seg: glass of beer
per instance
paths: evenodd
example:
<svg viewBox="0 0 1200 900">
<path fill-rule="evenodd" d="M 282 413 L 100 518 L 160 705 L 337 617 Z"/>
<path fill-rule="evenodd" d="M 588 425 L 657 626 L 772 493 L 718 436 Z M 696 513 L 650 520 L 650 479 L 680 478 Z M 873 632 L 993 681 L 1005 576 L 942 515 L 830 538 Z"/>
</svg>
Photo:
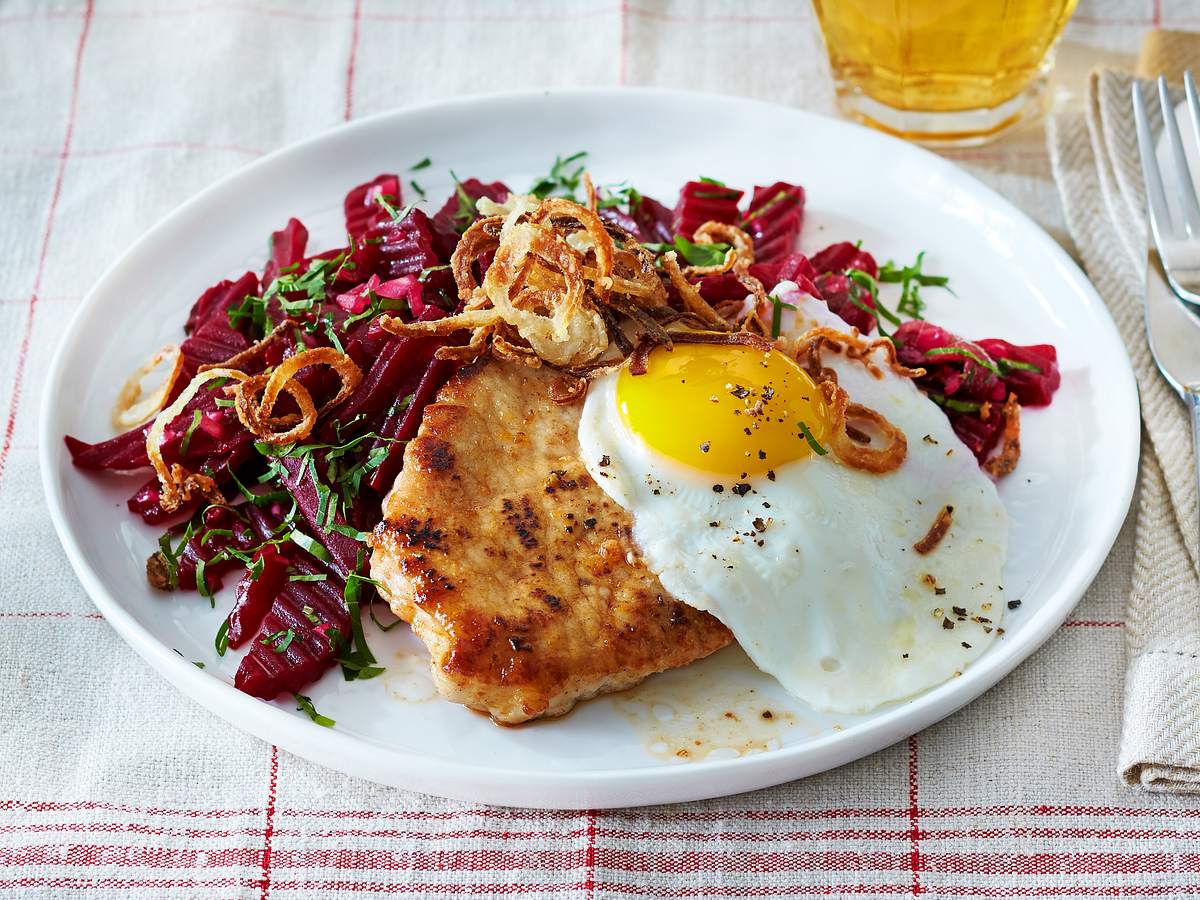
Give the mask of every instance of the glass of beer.
<svg viewBox="0 0 1200 900">
<path fill-rule="evenodd" d="M 1056 42 L 1078 0 L 813 0 L 831 64 L 839 105 L 844 114 L 882 130 L 925 144 L 981 144 L 1032 110 L 1039 109 Z"/>
</svg>

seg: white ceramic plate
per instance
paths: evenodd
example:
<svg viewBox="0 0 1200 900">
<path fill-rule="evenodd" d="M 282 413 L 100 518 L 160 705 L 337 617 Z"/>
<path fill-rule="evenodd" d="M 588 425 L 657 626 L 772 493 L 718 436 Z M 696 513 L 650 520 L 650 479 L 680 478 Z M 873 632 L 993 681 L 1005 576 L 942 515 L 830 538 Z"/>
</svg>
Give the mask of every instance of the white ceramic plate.
<svg viewBox="0 0 1200 900">
<path fill-rule="evenodd" d="M 354 123 L 264 158 L 198 195 L 153 229 L 103 276 L 78 309 L 53 363 L 41 423 L 41 459 L 48 505 L 63 545 L 83 584 L 109 623 L 174 685 L 239 728 L 325 765 L 374 781 L 477 802 L 547 807 L 600 807 L 685 801 L 759 788 L 825 770 L 882 748 L 946 716 L 993 685 L 1041 644 L 1065 618 L 1103 563 L 1125 515 L 1134 485 L 1139 435 L 1136 389 L 1117 331 L 1089 282 L 1063 251 L 1022 213 L 950 163 L 910 145 L 836 120 L 741 99 L 668 92 L 624 91 L 535 93 L 463 100 L 397 111 Z M 189 304 L 211 282 L 260 266 L 265 237 L 294 214 L 309 226 L 316 249 L 341 241 L 341 200 L 346 189 L 383 171 L 400 171 L 428 155 L 435 165 L 419 174 L 431 198 L 444 199 L 451 187 L 448 169 L 524 189 L 559 154 L 583 149 L 597 183 L 628 181 L 670 204 L 683 181 L 702 173 L 745 188 L 781 179 L 802 183 L 809 194 L 802 248 L 810 251 L 838 239 L 861 240 L 880 259 L 910 260 L 925 249 L 927 270 L 951 275 L 959 299 L 928 289 L 933 320 L 969 336 L 1056 344 L 1064 380 L 1052 407 L 1024 415 L 1020 469 L 1000 486 L 1013 525 L 1005 594 L 1024 603 L 1004 621 L 1008 633 L 962 676 L 917 698 L 862 717 L 819 716 L 784 695 L 734 648 L 614 698 L 592 700 L 564 719 L 508 730 L 434 697 L 421 645 L 401 627 L 371 640 L 389 673 L 371 681 L 346 683 L 333 671 L 310 691 L 318 710 L 338 721 L 333 730 L 314 725 L 289 702 L 266 704 L 231 687 L 237 654 L 217 658 L 211 640 L 233 597 L 227 589 L 214 610 L 194 593 L 167 599 L 147 588 L 143 566 L 158 536 L 123 509 L 135 480 L 75 472 L 60 440 L 66 432 L 92 441 L 110 436 L 108 413 L 116 388 L 149 350 L 178 339 Z"/>
</svg>

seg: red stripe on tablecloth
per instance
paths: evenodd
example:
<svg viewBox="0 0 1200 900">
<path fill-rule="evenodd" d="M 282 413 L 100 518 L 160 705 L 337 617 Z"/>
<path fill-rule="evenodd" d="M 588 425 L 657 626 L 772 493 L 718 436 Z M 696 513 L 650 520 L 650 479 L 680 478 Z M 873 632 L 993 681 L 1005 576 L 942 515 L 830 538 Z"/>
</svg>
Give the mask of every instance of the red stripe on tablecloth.
<svg viewBox="0 0 1200 900">
<path fill-rule="evenodd" d="M 0 835 L 11 834 L 75 833 L 82 834 L 135 834 L 141 836 L 166 837 L 210 838 L 247 837 L 262 838 L 263 828 L 256 826 L 228 829 L 212 829 L 150 825 L 137 822 L 121 821 L 117 822 L 73 822 L 27 823 L 0 826 Z M 311 834 L 297 829 L 296 836 Z M 282 830 L 276 829 L 276 835 L 282 834 Z"/>
<path fill-rule="evenodd" d="M 2 479 L 13 438 L 37 304 L 49 246 L 74 132 L 83 56 L 91 26 L 94 9 L 94 0 L 87 0 L 80 34 L 75 54 L 67 121 L 58 167 L 47 212 L 45 225 L 31 292 L 23 335 L 19 347 L 14 373 L 13 388 L 8 415 L 0 448 L 0 479 Z"/>
<path fill-rule="evenodd" d="M 1162 0 L 1153 0 L 1152 7 L 1152 16 L 1151 27 L 1157 29 L 1161 27 L 1162 21 Z"/>
<path fill-rule="evenodd" d="M 260 881 L 260 900 L 268 900 L 271 888 L 272 846 L 274 831 L 279 759 L 277 746 L 272 745 L 271 749 L 270 772 L 263 836 L 262 867 Z"/>
<path fill-rule="evenodd" d="M 1092 886 L 1066 885 L 1040 887 L 994 887 L 937 885 L 938 896 L 1000 897 L 1105 896 L 1175 896 L 1200 894 L 1200 885 Z M 778 886 L 704 886 L 703 895 L 739 897 L 778 896 L 831 896 L 851 894 L 908 894 L 911 889 L 909 885 L 891 884 L 878 884 L 808 885 Z M 597 886 L 608 893 L 661 898 L 691 898 L 698 892 L 693 888 L 668 889 L 629 884 L 603 883 Z"/>
<path fill-rule="evenodd" d="M 912 735 L 907 740 L 908 758 L 907 770 L 908 782 L 909 856 L 911 876 L 912 894 L 916 897 L 921 891 L 919 876 L 921 861 L 919 842 L 920 838 L 919 825 L 919 794 L 918 745 L 916 735 Z"/>
<path fill-rule="evenodd" d="M 808 821 L 847 818 L 908 819 L 908 810 L 897 808 L 833 808 L 829 809 L 795 809 L 704 811 L 672 810 L 668 812 L 650 810 L 645 815 L 609 813 L 610 821 L 630 820 L 647 826 L 664 823 L 779 820 Z M 923 806 L 918 811 L 922 818 L 1005 816 L 1035 816 L 1200 818 L 1200 807 L 1148 807 L 1021 805 L 976 806 L 975 807 Z M 404 810 L 392 811 L 370 810 L 326 810 L 277 807 L 276 818 L 374 819 L 424 821 L 446 821 L 474 817 L 503 821 L 524 820 L 536 823 L 545 818 L 560 820 L 577 817 L 579 813 L 560 810 L 526 810 L 483 807 L 442 811 Z M 262 814 L 262 807 L 237 809 L 181 807 L 173 808 L 91 801 L 42 801 L 0 798 L 0 811 L 63 812 L 86 810 L 108 811 L 144 815 L 203 818 L 254 817 Z"/>
<path fill-rule="evenodd" d="M 231 876 L 210 879 L 176 878 L 130 879 L 111 877 L 58 877 L 24 876 L 16 879 L 0 880 L 0 889 L 34 887 L 57 887 L 92 891 L 102 889 L 139 889 L 252 887 L 257 884 L 257 879 Z"/>
<path fill-rule="evenodd" d="M 1180 853 L 1158 852 L 1126 853 L 1108 851 L 1104 852 L 988 853 L 926 853 L 924 863 L 928 872 L 980 875 L 1073 875 L 1077 874 L 1192 873 L 1200 872 L 1200 853 Z"/>
<path fill-rule="evenodd" d="M 362 14 L 362 0 L 355 0 L 352 17 L 351 39 L 346 70 L 345 85 L 344 121 L 348 121 L 352 118 L 354 77 L 360 34 L 360 26 Z"/>
<path fill-rule="evenodd" d="M 275 890 L 283 890 L 277 879 L 280 871 L 295 869 L 319 871 L 329 869 L 361 871 L 386 871 L 399 870 L 471 872 L 488 871 L 559 871 L 579 868 L 586 858 L 580 848 L 548 849 L 532 849 L 525 845 L 514 842 L 506 849 L 472 848 L 429 850 L 366 848 L 296 849 L 279 847 L 274 854 Z"/>
<path fill-rule="evenodd" d="M 0 866 L 16 867 L 27 866 L 69 866 L 77 868 L 117 866 L 160 868 L 184 868 L 234 866 L 253 866 L 259 859 L 257 848 L 239 847 L 212 849 L 195 849 L 179 847 L 156 847 L 94 844 L 74 842 L 67 844 L 42 844 L 8 848 L 0 847 Z"/>
<path fill-rule="evenodd" d="M 1200 807 L 1150 808 L 1072 805 L 995 805 L 968 807 L 926 807 L 921 810 L 922 817 L 929 818 L 1004 816 L 1055 816 L 1128 817 L 1157 816 L 1177 818 L 1200 818 Z"/>
<path fill-rule="evenodd" d="M 205 809 L 183 808 L 148 807 L 126 804 L 92 801 L 46 801 L 7 799 L 0 799 L 0 811 L 19 810 L 33 812 L 61 812 L 89 810 L 117 812 L 141 815 L 166 816 L 180 816 L 190 818 L 224 818 L 242 816 L 246 817 L 262 815 L 262 807 L 239 809 Z"/>
<path fill-rule="evenodd" d="M 760 851 L 702 850 L 686 849 L 664 852 L 604 848 L 597 866 L 606 872 L 688 874 L 722 871 L 742 874 L 825 871 L 881 872 L 910 872 L 910 855 L 904 851 L 836 849 L 818 851 L 776 850 Z"/>
<path fill-rule="evenodd" d="M 53 618 L 60 619 L 79 618 L 91 620 L 103 620 L 103 616 L 98 613 L 90 613 L 59 611 L 1 611 L 0 620 L 13 620 Z"/>
<path fill-rule="evenodd" d="M 733 832 L 641 831 L 600 826 L 595 827 L 594 837 L 643 842 L 772 843 L 806 841 L 904 841 L 912 835 L 910 829 L 845 829 L 780 832 Z M 1163 839 L 1200 840 L 1200 831 L 1175 830 L 1168 828 L 1105 828 L 1002 826 L 991 828 L 972 827 L 957 829 L 920 829 L 920 841 L 964 839 L 1105 839 L 1130 841 Z M 510 840 L 574 840 L 588 835 L 588 829 L 526 831 L 489 828 L 458 829 L 443 831 L 412 831 L 397 829 L 354 829 L 318 830 L 277 826 L 273 830 L 273 838 L 300 837 L 316 840 L 352 838 L 371 838 L 419 841 L 477 840 L 491 838 Z M 147 824 L 127 821 L 28 823 L 0 826 L 0 834 L 79 833 L 130 834 L 164 837 L 219 838 L 234 837 L 264 837 L 264 827 L 258 826 L 226 829 Z"/>
<path fill-rule="evenodd" d="M 597 811 L 589 810 L 586 815 L 586 833 L 585 874 L 585 889 L 588 900 L 594 899 L 595 891 L 596 848 L 597 826 Z"/>
<path fill-rule="evenodd" d="M 309 880 L 277 881 L 276 886 L 279 891 L 303 892 L 304 896 L 321 897 L 333 892 L 368 892 L 374 895 L 401 894 L 415 894 L 423 896 L 459 896 L 482 895 L 492 896 L 505 895 L 521 895 L 534 892 L 584 891 L 583 883 L 516 883 L 512 882 L 455 884 L 415 882 L 379 882 L 344 880 Z"/>
</svg>

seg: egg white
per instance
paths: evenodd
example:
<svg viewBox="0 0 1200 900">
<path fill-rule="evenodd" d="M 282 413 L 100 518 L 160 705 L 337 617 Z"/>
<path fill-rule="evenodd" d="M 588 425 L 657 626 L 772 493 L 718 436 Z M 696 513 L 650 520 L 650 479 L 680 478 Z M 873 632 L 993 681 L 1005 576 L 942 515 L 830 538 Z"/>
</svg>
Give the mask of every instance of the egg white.
<svg viewBox="0 0 1200 900">
<path fill-rule="evenodd" d="M 918 693 L 958 675 L 994 641 L 1005 604 L 1000 578 L 1007 547 L 1007 517 L 996 491 L 939 408 L 920 393 L 911 381 L 883 367 L 884 378 L 875 378 L 862 363 L 827 351 L 823 363 L 836 371 L 851 400 L 877 410 L 906 434 L 909 449 L 903 465 L 880 476 L 841 465 L 832 455 L 814 456 L 780 466 L 773 475 L 740 479 L 703 472 L 657 454 L 626 428 L 617 407 L 615 374 L 598 379 L 589 388 L 578 432 L 584 464 L 602 489 L 634 516 L 633 537 L 649 567 L 673 596 L 722 620 L 758 667 L 776 678 L 788 692 L 821 711 L 856 714 Z M 796 335 L 817 324 L 848 329 L 825 305 L 785 281 L 773 292 L 798 308 L 784 324 Z M 953 526 L 933 551 L 923 556 L 913 549 L 945 505 L 953 507 Z M 738 482 L 751 485 L 743 496 L 732 489 Z"/>
</svg>

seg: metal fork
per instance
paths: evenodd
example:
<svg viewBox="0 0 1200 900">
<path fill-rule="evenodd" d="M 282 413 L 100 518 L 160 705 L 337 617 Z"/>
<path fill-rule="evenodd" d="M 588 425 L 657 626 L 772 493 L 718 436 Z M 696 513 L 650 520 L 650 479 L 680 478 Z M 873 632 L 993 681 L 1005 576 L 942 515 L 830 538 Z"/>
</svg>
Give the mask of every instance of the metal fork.
<svg viewBox="0 0 1200 900">
<path fill-rule="evenodd" d="M 1167 139 L 1171 149 L 1181 209 L 1180 218 L 1171 216 L 1139 82 L 1133 83 L 1132 98 L 1151 227 L 1157 251 L 1150 250 L 1144 306 L 1147 335 L 1154 360 L 1165 379 L 1188 405 L 1192 426 L 1198 487 L 1200 483 L 1200 320 L 1181 300 L 1200 304 L 1200 297 L 1186 286 L 1200 287 L 1200 209 L 1165 80 L 1158 78 L 1158 91 Z M 1185 86 L 1191 120 L 1200 147 L 1200 102 L 1190 71 L 1185 76 Z M 1188 262 L 1192 268 L 1179 267 Z"/>
<path fill-rule="evenodd" d="M 1166 139 L 1170 149 L 1173 195 L 1178 199 L 1178 208 L 1172 210 L 1160 171 L 1142 94 L 1136 82 L 1132 92 L 1136 126 L 1153 237 L 1172 289 L 1184 301 L 1200 307 L 1200 203 L 1191 174 L 1177 120 L 1165 78 L 1158 77 L 1157 89 Z M 1187 104 L 1196 143 L 1200 148 L 1200 100 L 1192 73 L 1187 71 L 1184 79 Z"/>
</svg>

